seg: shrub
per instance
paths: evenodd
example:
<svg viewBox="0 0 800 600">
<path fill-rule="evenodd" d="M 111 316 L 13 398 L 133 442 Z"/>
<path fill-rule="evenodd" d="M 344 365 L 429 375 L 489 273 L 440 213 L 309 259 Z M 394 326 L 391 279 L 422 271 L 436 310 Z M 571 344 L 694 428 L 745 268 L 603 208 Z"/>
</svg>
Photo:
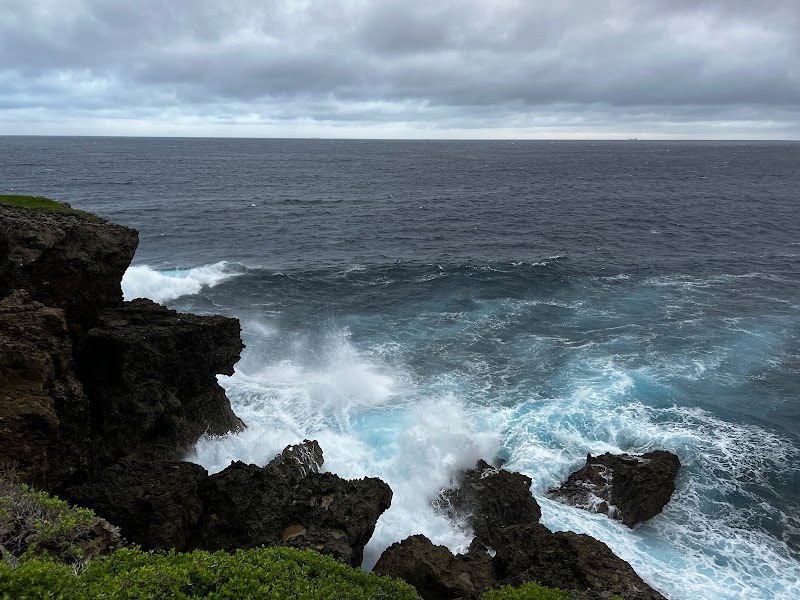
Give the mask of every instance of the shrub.
<svg viewBox="0 0 800 600">
<path fill-rule="evenodd" d="M 26 554 L 48 554 L 58 560 L 69 563 L 80 561 L 83 557 L 83 550 L 80 544 L 89 538 L 95 518 L 94 513 L 87 509 L 73 507 L 61 500 L 44 492 L 34 490 L 23 484 L 16 483 L 13 478 L 3 477 L 0 481 L 0 554 L 5 561 L 13 561 Z"/>
<path fill-rule="evenodd" d="M 489 590 L 480 596 L 481 600 L 573 600 L 573 596 L 568 591 L 543 586 L 534 582 L 516 588 L 509 586 L 504 586 L 498 589 Z"/>
<path fill-rule="evenodd" d="M 235 553 L 196 551 L 189 553 L 144 552 L 138 549 L 120 549 L 108 557 L 95 559 L 83 567 L 74 569 L 40 557 L 21 560 L 15 568 L 0 562 L 0 598 L 67 598 L 75 600 L 101 598 L 129 599 L 162 598 L 205 598 L 228 599 L 251 598 L 280 599 L 379 599 L 420 600 L 413 588 L 402 581 L 361 571 L 310 550 L 280 547 L 242 550 Z"/>
</svg>

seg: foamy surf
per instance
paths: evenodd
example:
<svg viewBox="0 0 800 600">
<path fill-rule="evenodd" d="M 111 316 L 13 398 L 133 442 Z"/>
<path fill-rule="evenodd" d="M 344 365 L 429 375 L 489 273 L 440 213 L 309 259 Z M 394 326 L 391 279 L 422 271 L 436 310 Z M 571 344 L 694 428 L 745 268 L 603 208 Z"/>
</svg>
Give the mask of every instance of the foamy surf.
<svg viewBox="0 0 800 600">
<path fill-rule="evenodd" d="M 138 265 L 129 267 L 122 278 L 122 284 L 123 296 L 125 300 L 131 300 L 135 298 L 148 298 L 159 303 L 167 302 L 183 296 L 199 294 L 205 287 L 211 288 L 240 274 L 233 269 L 233 265 L 225 261 L 221 261 L 216 263 L 188 269 L 157 270 L 147 265 Z"/>
</svg>

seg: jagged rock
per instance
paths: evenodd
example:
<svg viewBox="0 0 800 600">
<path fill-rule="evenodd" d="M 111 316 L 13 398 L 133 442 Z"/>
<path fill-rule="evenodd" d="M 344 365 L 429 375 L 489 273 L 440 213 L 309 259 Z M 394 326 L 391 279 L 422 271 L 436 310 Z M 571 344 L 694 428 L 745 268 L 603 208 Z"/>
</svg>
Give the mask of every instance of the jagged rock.
<svg viewBox="0 0 800 600">
<path fill-rule="evenodd" d="M 34 300 L 48 306 L 64 309 L 68 324 L 83 325 L 94 322 L 100 309 L 122 305 L 121 278 L 130 263 L 138 243 L 138 235 L 134 230 L 107 222 L 100 218 L 76 212 L 62 212 L 47 210 L 32 210 L 0 204 L 0 299 L 15 289 L 25 289 Z"/>
<path fill-rule="evenodd" d="M 175 549 L 181 551 L 190 550 L 189 538 L 201 517 L 203 507 L 199 489 L 209 475 L 202 466 L 186 462 L 152 461 L 139 461 L 130 457 L 106 469 L 85 483 L 65 489 L 63 495 L 73 503 L 93 509 L 97 513 L 120 527 L 126 539 L 147 549 Z"/>
<path fill-rule="evenodd" d="M 266 470 L 274 477 L 288 477 L 293 479 L 298 476 L 302 477 L 311 473 L 319 473 L 324 460 L 322 450 L 317 441 L 304 440 L 302 444 L 288 446 L 266 466 Z"/>
<path fill-rule="evenodd" d="M 635 572 L 629 564 L 617 556 L 603 543 L 587 535 L 570 532 L 552 532 L 540 524 L 509 526 L 498 531 L 496 553 L 492 560 L 501 583 L 516 586 L 535 581 L 544 585 L 570 590 L 577 600 L 603 598 L 619 595 L 628 600 L 663 600 L 663 596 L 645 583 Z"/>
<path fill-rule="evenodd" d="M 312 549 L 332 555 L 353 566 L 360 566 L 363 559 L 363 549 L 373 533 L 378 518 L 391 504 L 392 492 L 388 485 L 376 478 L 345 480 L 333 474 L 311 472 L 303 476 L 295 465 L 286 464 L 287 473 L 277 475 L 266 468 L 235 462 L 223 471 L 209 477 L 203 488 L 204 514 L 197 528 L 196 547 L 212 550 L 271 545 L 289 545 Z"/>
<path fill-rule="evenodd" d="M 486 553 L 469 556 L 454 556 L 446 547 L 434 545 L 429 539 L 422 535 L 415 535 L 392 545 L 382 554 L 373 571 L 380 574 L 401 578 L 415 587 L 420 596 L 427 600 L 452 599 L 462 597 L 476 597 L 483 590 L 496 584 L 497 580 L 491 559 Z"/>
<path fill-rule="evenodd" d="M 531 479 L 525 475 L 496 468 L 480 459 L 475 468 L 462 473 L 454 487 L 442 491 L 436 505 L 452 518 L 463 517 L 473 529 L 474 534 L 484 545 L 492 547 L 496 528 L 512 525 L 537 523 L 541 516 L 540 507 L 530 491 Z"/>
<path fill-rule="evenodd" d="M 120 307 L 103 311 L 100 315 L 98 325 L 87 332 L 78 352 L 78 373 L 91 402 L 93 468 L 97 470 L 132 454 L 178 460 L 203 433 L 220 435 L 243 428 L 243 424 L 233 412 L 223 390 L 216 381 L 216 374 L 231 375 L 243 347 L 239 334 L 239 320 L 218 316 L 201 316 L 176 312 L 146 299 L 137 299 Z"/>
<path fill-rule="evenodd" d="M 120 528 L 110 523 L 106 520 L 100 517 L 95 517 L 89 531 L 88 539 L 82 540 L 78 543 L 83 552 L 83 560 L 91 560 L 98 557 L 110 555 L 116 549 L 127 546 L 126 541 L 122 538 Z"/>
<path fill-rule="evenodd" d="M 69 501 L 94 509 L 98 514 L 119 525 L 127 539 L 146 548 L 229 550 L 262 546 L 290 545 L 331 554 L 354 566 L 361 566 L 364 547 L 372 535 L 378 518 L 390 505 L 392 493 L 386 484 L 375 478 L 347 481 L 333 474 L 298 468 L 295 457 L 311 458 L 317 469 L 322 463 L 322 451 L 315 440 L 288 447 L 265 468 L 237 462 L 210 477 L 201 466 L 185 462 L 143 461 L 139 458 L 127 458 L 97 474 L 88 481 L 64 490 Z"/>
<path fill-rule="evenodd" d="M 588 453 L 585 466 L 570 475 L 566 482 L 559 488 L 550 490 L 549 494 L 560 501 L 597 513 L 603 513 L 631 527 L 660 513 L 675 490 L 675 479 L 680 466 L 679 458 L 670 452 L 658 450 L 641 455 L 613 455 L 608 453 L 595 457 Z"/>
<path fill-rule="evenodd" d="M 89 429 L 87 402 L 81 386 L 73 372 L 72 345 L 62 309 L 47 307 L 32 300 L 27 292 L 16 289 L 0 302 L 0 441 L 0 464 L 14 464 L 23 480 L 41 487 L 60 483 L 72 473 L 86 467 L 88 460 L 88 449 L 85 444 Z"/>
</svg>

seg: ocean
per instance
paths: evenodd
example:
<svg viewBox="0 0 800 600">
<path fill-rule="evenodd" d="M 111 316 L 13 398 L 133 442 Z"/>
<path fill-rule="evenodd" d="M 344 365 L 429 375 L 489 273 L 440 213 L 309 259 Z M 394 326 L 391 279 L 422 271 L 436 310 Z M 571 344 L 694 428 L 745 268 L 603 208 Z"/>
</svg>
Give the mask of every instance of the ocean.
<svg viewBox="0 0 800 600">
<path fill-rule="evenodd" d="M 0 137 L 1 193 L 46 195 L 140 230 L 141 243 L 122 284 L 126 298 L 145 296 L 180 310 L 239 317 L 246 346 L 233 376 L 219 379 L 248 428 L 241 434 L 201 440 L 188 458 L 215 472 L 237 459 L 262 465 L 288 444 L 316 438 L 325 452 L 325 469 L 347 478 L 378 476 L 390 484 L 395 495 L 365 552 L 367 570 L 387 546 L 417 532 L 456 551 L 467 548 L 470 532 L 435 512 L 430 502 L 458 470 L 473 466 L 478 458 L 506 460 L 505 467 L 529 475 L 547 527 L 595 535 L 631 564 L 644 579 L 671 599 L 800 598 L 800 143 L 768 142 L 377 141 L 130 138 Z M 683 462 L 674 496 L 662 514 L 634 529 L 548 499 L 546 492 L 583 464 L 587 453 L 652 451 L 673 450 Z"/>
</svg>

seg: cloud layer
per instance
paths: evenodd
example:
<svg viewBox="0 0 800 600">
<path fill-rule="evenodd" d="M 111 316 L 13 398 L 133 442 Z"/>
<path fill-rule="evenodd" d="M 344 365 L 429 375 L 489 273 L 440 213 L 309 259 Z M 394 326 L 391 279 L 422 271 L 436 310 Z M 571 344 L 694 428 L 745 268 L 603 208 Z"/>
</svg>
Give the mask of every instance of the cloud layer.
<svg viewBox="0 0 800 600">
<path fill-rule="evenodd" d="M 92 133 L 166 135 L 243 135 L 378 137 L 678 137 L 800 138 L 800 3 L 795 0 L 557 0 L 383 0 L 194 0 L 118 2 L 114 0 L 1 0 L 0 5 L 0 133 Z"/>
</svg>

